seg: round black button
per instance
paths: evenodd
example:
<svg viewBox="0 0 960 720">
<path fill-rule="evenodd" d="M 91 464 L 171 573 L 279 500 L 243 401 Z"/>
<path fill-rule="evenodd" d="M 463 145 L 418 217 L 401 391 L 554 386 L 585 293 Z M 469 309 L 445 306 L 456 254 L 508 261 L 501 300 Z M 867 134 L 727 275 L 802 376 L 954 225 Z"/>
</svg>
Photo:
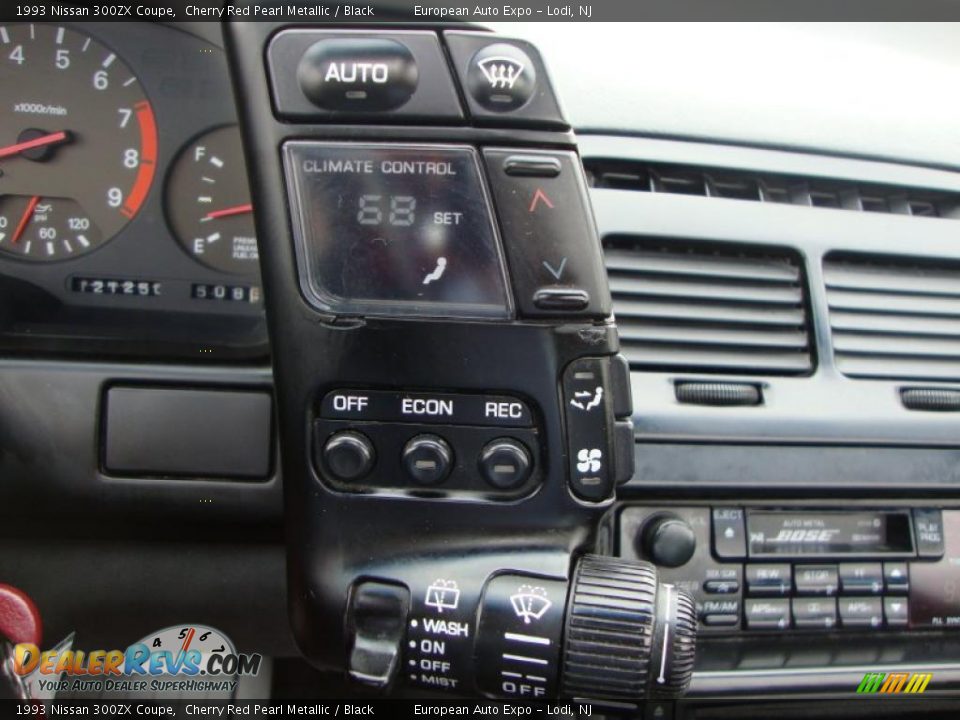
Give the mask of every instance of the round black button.
<svg viewBox="0 0 960 720">
<path fill-rule="evenodd" d="M 497 489 L 504 490 L 510 489 L 520 486 L 529 478 L 532 468 L 530 456 L 524 445 L 517 441 L 509 438 L 500 438 L 492 441 L 486 445 L 481 453 L 478 464 L 481 475 L 489 485 Z"/>
<path fill-rule="evenodd" d="M 369 439 L 359 433 L 351 431 L 342 431 L 331 436 L 324 445 L 322 454 L 323 462 L 328 472 L 337 479 L 343 481 L 353 481 L 361 478 L 368 474 L 373 467 L 375 460 L 375 452 L 372 444 Z"/>
<path fill-rule="evenodd" d="M 515 46 L 504 43 L 495 43 L 479 50 L 470 61 L 466 75 L 466 82 L 468 90 L 476 102 L 488 110 L 495 112 L 508 112 L 518 109 L 528 102 L 534 93 L 536 85 L 536 75 L 531 58 L 524 52 Z"/>
<path fill-rule="evenodd" d="M 403 465 L 409 477 L 415 482 L 422 485 L 437 485 L 447 478 L 453 464 L 453 453 L 448 443 L 440 437 L 433 435 L 420 435 L 411 439 L 404 448 L 402 455 Z"/>
<path fill-rule="evenodd" d="M 679 518 L 660 516 L 649 521 L 642 534 L 642 549 L 645 555 L 657 565 L 667 567 L 678 567 L 687 563 L 693 556 L 696 546 L 696 537 L 694 531 L 687 522 Z"/>
</svg>

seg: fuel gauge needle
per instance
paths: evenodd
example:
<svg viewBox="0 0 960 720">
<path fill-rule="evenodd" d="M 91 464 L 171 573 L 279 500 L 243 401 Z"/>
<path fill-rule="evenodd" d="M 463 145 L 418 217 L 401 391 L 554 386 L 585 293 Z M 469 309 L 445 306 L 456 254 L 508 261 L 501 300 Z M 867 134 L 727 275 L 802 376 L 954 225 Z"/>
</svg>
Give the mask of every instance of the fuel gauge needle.
<svg viewBox="0 0 960 720">
<path fill-rule="evenodd" d="M 210 212 L 205 215 L 201 220 L 202 222 L 225 217 L 252 212 L 252 204 L 242 204 Z"/>
<path fill-rule="evenodd" d="M 31 218 L 40 199 L 40 196 L 32 196 L 18 224 L 12 237 L 12 241 L 15 245 L 18 242 Z"/>
</svg>

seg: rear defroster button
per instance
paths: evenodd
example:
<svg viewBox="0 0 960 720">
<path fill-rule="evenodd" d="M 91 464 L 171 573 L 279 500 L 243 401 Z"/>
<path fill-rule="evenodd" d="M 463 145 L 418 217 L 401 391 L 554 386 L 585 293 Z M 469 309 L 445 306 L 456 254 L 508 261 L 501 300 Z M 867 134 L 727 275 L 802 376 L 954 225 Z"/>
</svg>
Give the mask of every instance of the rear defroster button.
<svg viewBox="0 0 960 720">
<path fill-rule="evenodd" d="M 513 489 L 523 484 L 530 476 L 532 465 L 529 453 L 525 447 L 518 441 L 508 438 L 500 438 L 492 441 L 486 445 L 481 453 L 478 465 L 481 474 L 486 482 L 491 486 L 499 490 Z"/>
<path fill-rule="evenodd" d="M 453 464 L 453 453 L 448 443 L 439 436 L 426 434 L 416 436 L 406 443 L 402 455 L 402 463 L 409 477 L 418 484 L 428 486 L 440 484 L 444 481 L 451 471 Z"/>
</svg>

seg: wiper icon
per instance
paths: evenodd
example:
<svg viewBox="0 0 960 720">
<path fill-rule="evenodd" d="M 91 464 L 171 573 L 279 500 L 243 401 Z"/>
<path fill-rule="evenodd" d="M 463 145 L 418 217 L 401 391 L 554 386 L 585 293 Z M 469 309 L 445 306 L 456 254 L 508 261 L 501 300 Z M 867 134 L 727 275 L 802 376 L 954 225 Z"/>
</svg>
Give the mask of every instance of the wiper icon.
<svg viewBox="0 0 960 720">
<path fill-rule="evenodd" d="M 524 624 L 529 624 L 534 620 L 540 620 L 547 611 L 553 604 L 547 597 L 547 592 L 544 588 L 539 586 L 521 585 L 516 593 L 510 597 L 510 601 L 516 615 L 524 620 Z"/>
</svg>

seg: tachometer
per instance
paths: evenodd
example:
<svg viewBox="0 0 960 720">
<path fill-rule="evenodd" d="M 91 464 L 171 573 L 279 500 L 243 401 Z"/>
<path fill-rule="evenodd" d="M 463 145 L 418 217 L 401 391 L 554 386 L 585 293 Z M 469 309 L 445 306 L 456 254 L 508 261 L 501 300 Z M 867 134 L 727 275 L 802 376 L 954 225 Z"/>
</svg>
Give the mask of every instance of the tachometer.
<svg viewBox="0 0 960 720">
<path fill-rule="evenodd" d="M 34 261 L 60 260 L 93 250 L 115 236 L 140 210 L 153 182 L 157 155 L 157 130 L 152 109 L 136 76 L 118 55 L 89 36 L 62 26 L 36 23 L 0 26 L 0 199 L 0 251 Z"/>
</svg>

